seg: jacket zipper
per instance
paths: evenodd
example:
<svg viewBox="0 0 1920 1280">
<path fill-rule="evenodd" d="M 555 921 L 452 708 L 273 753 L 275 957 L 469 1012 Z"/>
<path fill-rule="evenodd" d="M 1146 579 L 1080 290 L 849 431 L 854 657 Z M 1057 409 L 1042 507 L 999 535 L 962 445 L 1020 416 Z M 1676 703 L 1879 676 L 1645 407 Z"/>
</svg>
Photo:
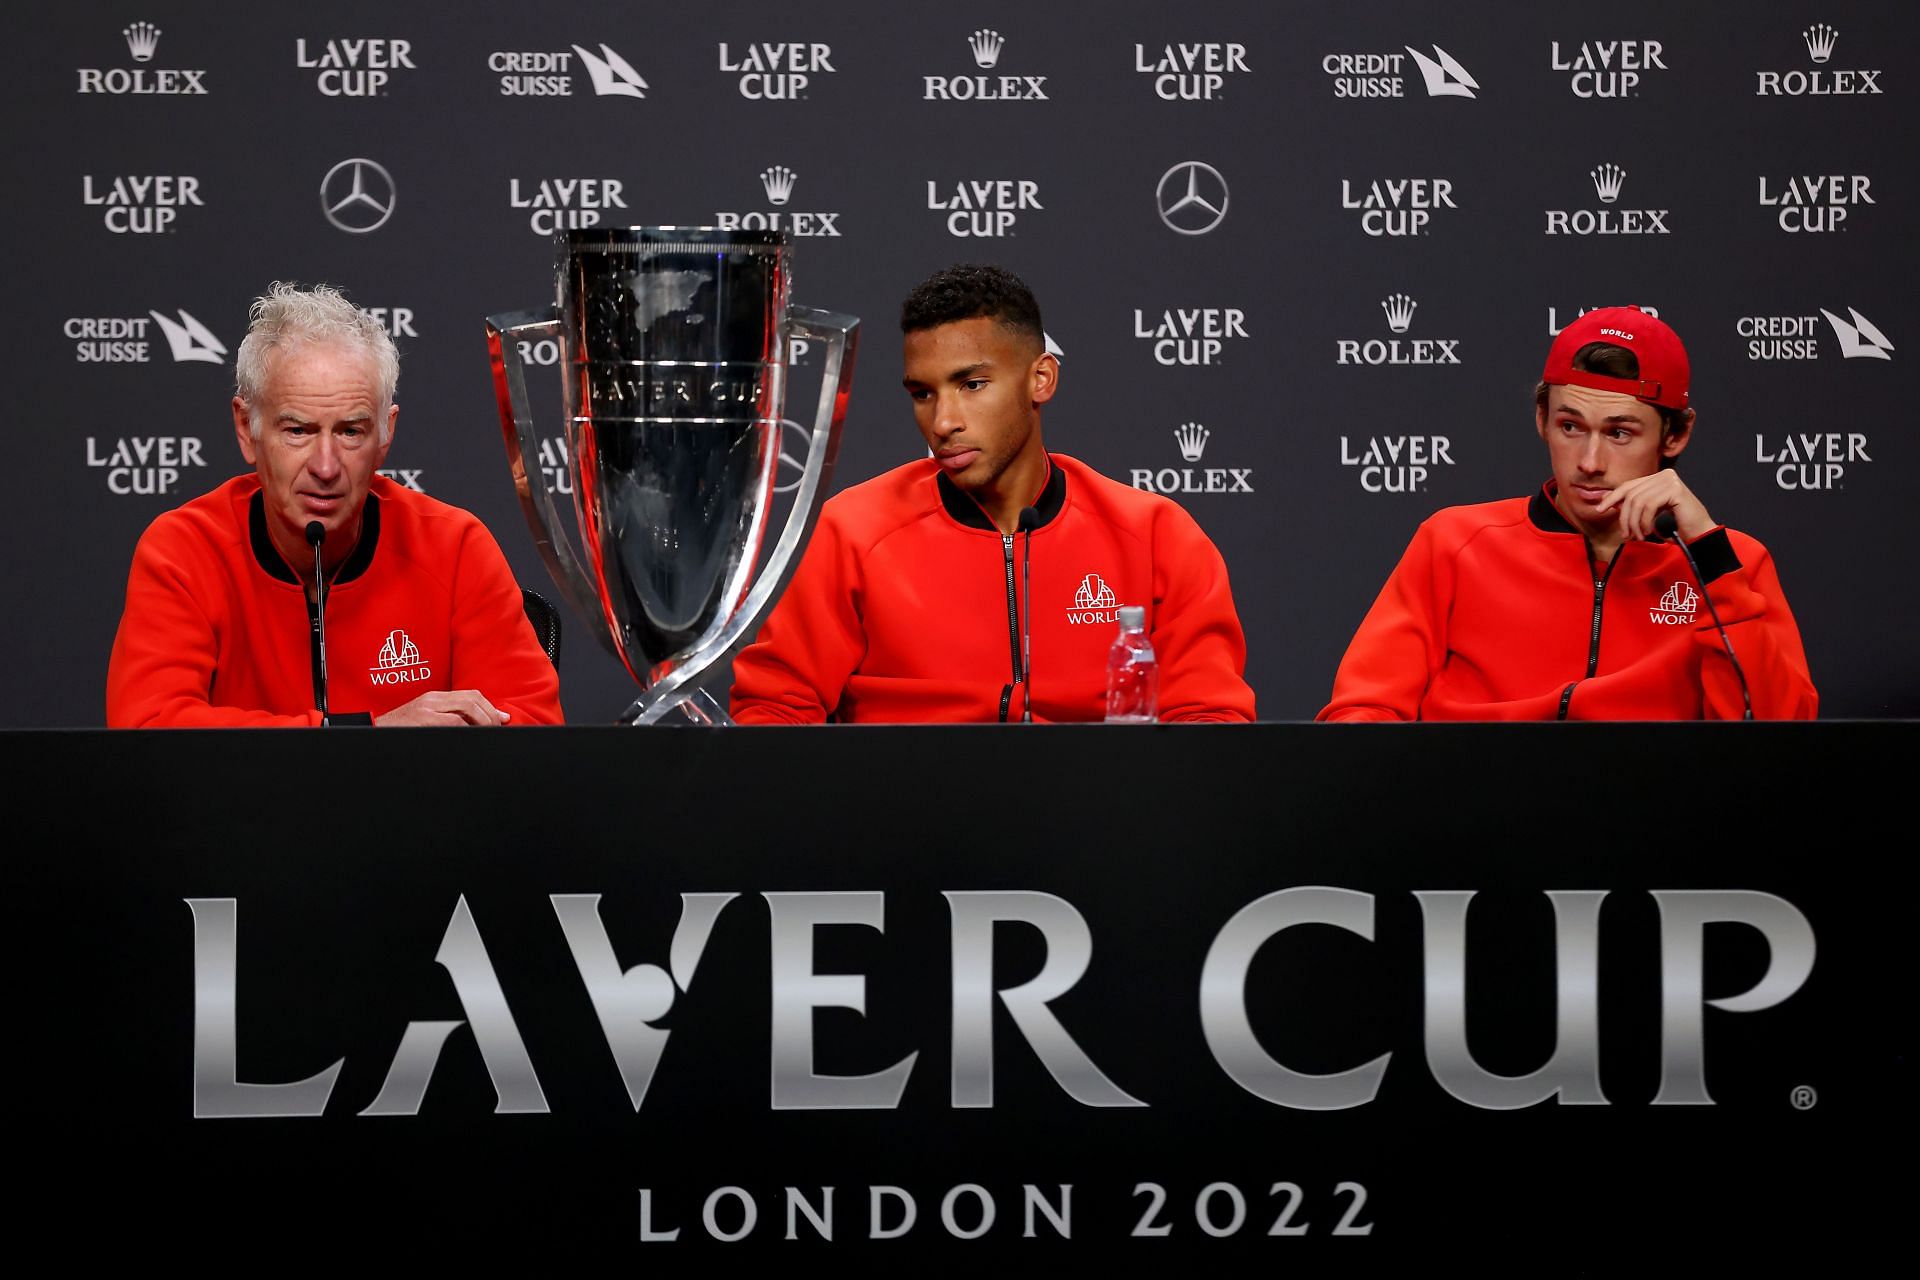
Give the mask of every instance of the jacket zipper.
<svg viewBox="0 0 1920 1280">
<path fill-rule="evenodd" d="M 1592 678 L 1597 670 L 1605 588 L 1624 551 L 1623 547 L 1618 549 L 1600 578 L 1594 580 L 1594 599 L 1591 630 L 1589 659 L 1585 678 Z M 1576 682 L 1569 684 L 1562 694 L 1557 719 L 1565 721 Z"/>
<path fill-rule="evenodd" d="M 1000 721 L 1007 722 L 1013 689 L 1023 681 L 1019 637 L 1018 612 L 1014 558 L 1014 535 L 1002 533 L 1011 662 L 1012 682 L 1003 689 L 1000 711 Z"/>
</svg>

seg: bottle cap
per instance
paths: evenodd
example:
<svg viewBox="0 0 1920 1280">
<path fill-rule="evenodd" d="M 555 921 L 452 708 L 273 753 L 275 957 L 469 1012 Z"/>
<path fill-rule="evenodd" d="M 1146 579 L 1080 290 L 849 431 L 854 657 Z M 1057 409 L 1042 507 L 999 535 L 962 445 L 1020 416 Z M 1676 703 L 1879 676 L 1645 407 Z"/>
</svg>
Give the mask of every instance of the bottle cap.
<svg viewBox="0 0 1920 1280">
<path fill-rule="evenodd" d="M 1139 630 L 1144 629 L 1144 606 L 1122 606 L 1118 611 L 1119 623 L 1125 630 Z"/>
</svg>

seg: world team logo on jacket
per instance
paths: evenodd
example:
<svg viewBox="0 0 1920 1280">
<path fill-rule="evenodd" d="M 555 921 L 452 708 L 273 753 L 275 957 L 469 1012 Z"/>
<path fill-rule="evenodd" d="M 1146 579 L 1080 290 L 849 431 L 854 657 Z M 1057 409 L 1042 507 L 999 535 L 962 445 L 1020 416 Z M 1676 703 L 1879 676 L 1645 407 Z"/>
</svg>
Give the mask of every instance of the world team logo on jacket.
<svg viewBox="0 0 1920 1280">
<path fill-rule="evenodd" d="M 1693 624 L 1699 604 L 1699 595 L 1692 585 L 1684 581 L 1675 581 L 1666 590 L 1655 607 L 1649 609 L 1649 620 L 1657 625 L 1684 626 Z"/>
<path fill-rule="evenodd" d="M 1066 612 L 1070 625 L 1109 624 L 1118 622 L 1117 596 L 1098 572 L 1089 572 L 1082 577 L 1074 593 L 1073 606 Z"/>
<path fill-rule="evenodd" d="M 431 679 L 432 673 L 416 644 L 403 629 L 395 628 L 389 632 L 378 653 L 375 664 L 369 672 L 371 682 L 376 685 L 390 685 L 425 681 Z"/>
</svg>

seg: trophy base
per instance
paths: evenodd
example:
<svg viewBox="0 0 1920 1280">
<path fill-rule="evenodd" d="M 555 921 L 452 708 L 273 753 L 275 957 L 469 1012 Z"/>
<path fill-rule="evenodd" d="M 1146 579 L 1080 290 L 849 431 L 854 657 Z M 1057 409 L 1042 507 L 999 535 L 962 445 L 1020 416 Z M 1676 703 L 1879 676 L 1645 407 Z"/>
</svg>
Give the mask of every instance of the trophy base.
<svg viewBox="0 0 1920 1280">
<path fill-rule="evenodd" d="M 689 689 L 683 686 L 654 701 L 645 693 L 623 713 L 619 723 L 633 727 L 657 725 L 675 727 L 694 725 L 705 727 L 732 727 L 735 723 L 714 698 L 703 689 Z"/>
</svg>

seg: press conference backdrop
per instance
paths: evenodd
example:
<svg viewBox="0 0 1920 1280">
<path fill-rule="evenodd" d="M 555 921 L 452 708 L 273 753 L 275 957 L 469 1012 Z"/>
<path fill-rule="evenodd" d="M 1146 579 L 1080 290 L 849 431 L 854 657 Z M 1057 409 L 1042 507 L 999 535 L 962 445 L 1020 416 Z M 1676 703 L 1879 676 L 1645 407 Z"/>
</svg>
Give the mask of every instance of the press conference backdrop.
<svg viewBox="0 0 1920 1280">
<path fill-rule="evenodd" d="M 958 260 L 998 261 L 1029 279 L 1065 358 L 1061 392 L 1045 414 L 1048 445 L 1184 504 L 1225 553 L 1249 642 L 1248 672 L 1264 718 L 1308 718 L 1324 702 L 1343 647 L 1417 524 L 1437 507 L 1527 493 L 1547 475 L 1529 397 L 1551 335 L 1583 309 L 1622 303 L 1651 307 L 1689 342 L 1700 421 L 1681 471 L 1715 516 L 1773 549 L 1829 717 L 1920 715 L 1916 596 L 1889 578 L 1911 555 L 1915 316 L 1914 6 L 1835 1 L 1720 4 L 977 3 L 954 10 L 895 4 L 214 5 L 145 1 L 38 6 L 15 15 L 5 94 L 12 179 L 0 219 L 8 262 L 6 402 L 12 414 L 2 720 L 22 726 L 99 724 L 106 663 L 134 542 L 152 517 L 243 469 L 225 408 L 248 301 L 272 279 L 337 282 L 391 329 L 404 355 L 393 477 L 481 515 L 528 586 L 545 582 L 509 481 L 485 358 L 483 316 L 550 303 L 555 228 L 656 223 L 782 227 L 797 235 L 795 300 L 863 316 L 866 326 L 836 488 L 923 454 L 898 380 L 898 300 L 931 270 Z M 570 719 L 607 720 L 631 695 L 628 679 L 571 616 L 562 685 Z M 801 352 L 789 417 L 808 417 L 820 352 Z M 542 467 L 553 481 L 564 450 L 554 422 Z"/>
</svg>

